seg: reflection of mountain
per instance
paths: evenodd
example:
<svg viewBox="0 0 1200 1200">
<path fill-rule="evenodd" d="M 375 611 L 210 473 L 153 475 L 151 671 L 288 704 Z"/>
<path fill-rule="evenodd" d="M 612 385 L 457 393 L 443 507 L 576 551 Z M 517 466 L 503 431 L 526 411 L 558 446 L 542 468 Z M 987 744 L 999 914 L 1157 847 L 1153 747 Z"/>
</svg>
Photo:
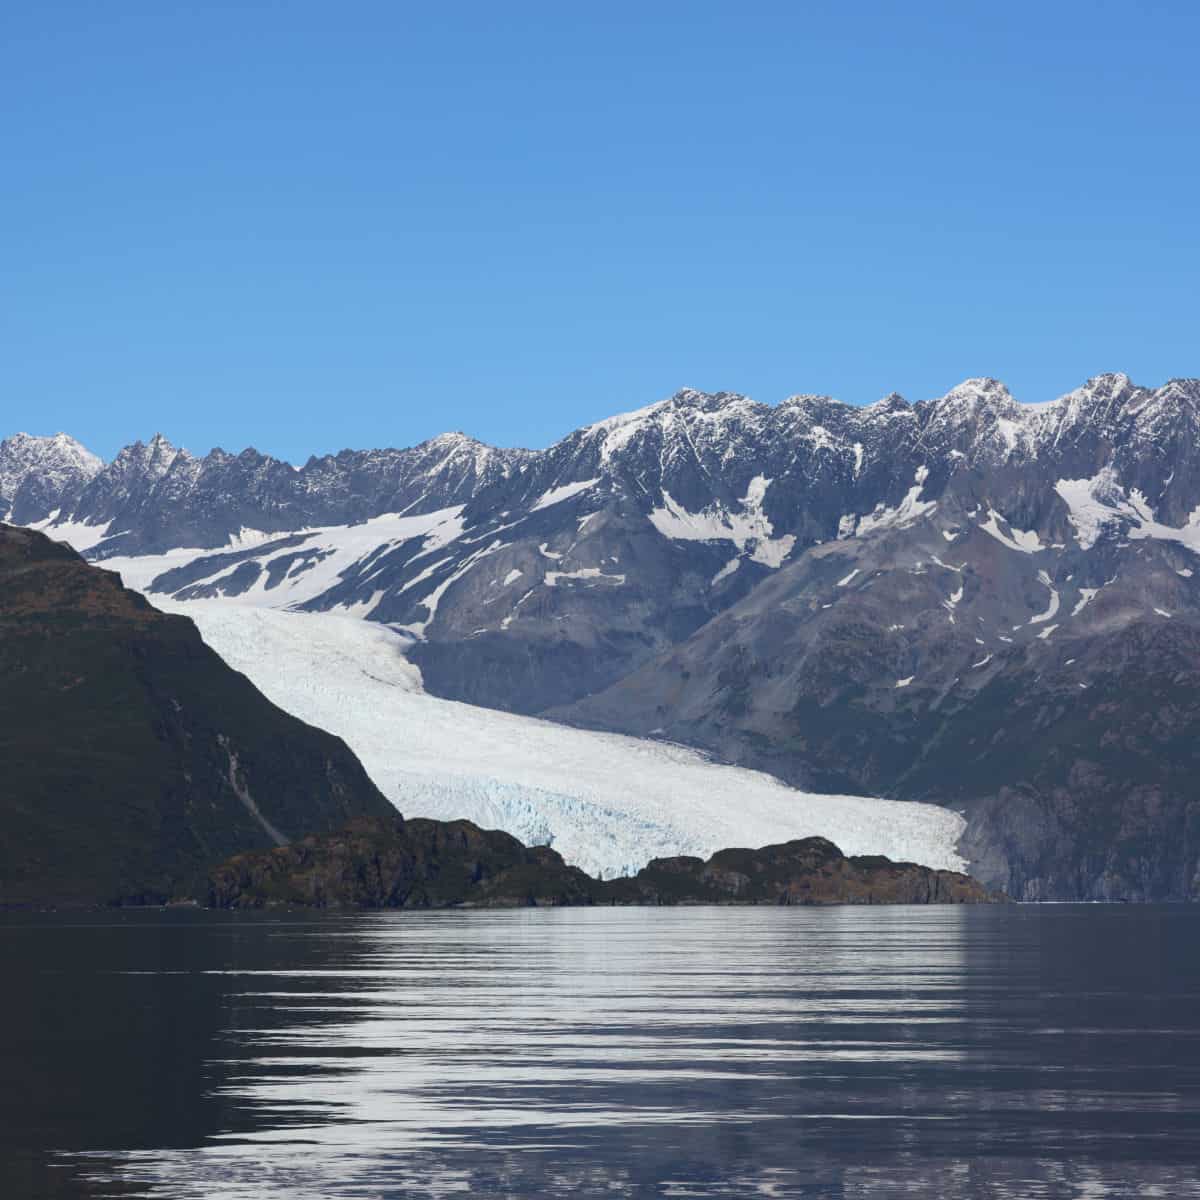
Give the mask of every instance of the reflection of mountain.
<svg viewBox="0 0 1200 1200">
<path fill-rule="evenodd" d="M 237 995 L 246 989 L 242 972 L 317 972 L 356 954 L 350 936 L 329 944 L 299 934 L 314 927 L 315 917 L 297 922 L 244 915 L 232 921 L 179 909 L 169 912 L 127 909 L 97 913 L 11 913 L 0 916 L 7 985 L 0 992 L 0 1050 L 5 1086 L 0 1089 L 0 1197 L 56 1200 L 147 1194 L 144 1187 L 125 1180 L 111 1186 L 103 1180 L 128 1151 L 198 1146 L 226 1131 L 248 1131 L 265 1118 L 230 1099 L 226 1086 L 231 1069 L 229 1035 L 240 1030 L 251 1010 Z M 325 1019 L 320 1012 L 288 1014 L 282 1006 L 265 1006 L 255 1014 L 265 1030 Z M 274 976 L 279 992 L 288 989 L 287 981 Z"/>
<path fill-rule="evenodd" d="M 191 918 L 203 937 L 178 956 L 157 960 L 144 923 L 135 944 L 126 930 L 127 965 L 185 967 L 192 975 L 97 981 L 101 1009 L 117 986 L 123 1003 L 194 986 L 227 1020 L 219 1039 L 207 1041 L 202 1079 L 222 1104 L 217 1122 L 173 1142 L 133 1137 L 106 1169 L 169 1200 L 300 1200 L 344 1196 L 654 1195 L 689 1189 L 704 1195 L 938 1195 L 950 1200 L 1019 1196 L 1189 1194 L 1200 1137 L 1192 1119 L 1200 1051 L 1193 996 L 1200 968 L 1187 952 L 1195 933 L 1193 916 L 1135 908 L 1005 908 L 997 909 L 546 910 L 516 913 L 385 914 L 265 924 L 212 916 Z M 114 1051 L 150 1056 L 128 1025 Z M 1157 997 L 1154 1029 L 1144 1027 L 1145 996 Z M 153 1090 L 173 1086 L 161 1072 L 143 1082 Z M 149 1102 L 137 1101 L 131 1125 L 148 1118 Z M 196 977 L 200 965 L 230 973 Z M 204 1037 L 182 1047 L 194 1056 Z"/>
</svg>

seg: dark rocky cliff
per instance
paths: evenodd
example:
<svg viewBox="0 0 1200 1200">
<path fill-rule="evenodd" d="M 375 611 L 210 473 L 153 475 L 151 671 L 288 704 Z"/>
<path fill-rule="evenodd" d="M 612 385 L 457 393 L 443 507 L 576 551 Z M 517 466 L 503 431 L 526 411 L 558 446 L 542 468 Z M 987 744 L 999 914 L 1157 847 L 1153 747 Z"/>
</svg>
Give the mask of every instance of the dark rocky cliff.
<svg viewBox="0 0 1200 1200">
<path fill-rule="evenodd" d="M 190 619 L 162 614 L 122 585 L 118 576 L 89 565 L 67 547 L 35 532 L 0 525 L 0 905 L 53 905 L 161 901 L 178 894 L 229 854 L 339 827 L 357 815 L 389 816 L 393 811 L 343 742 L 280 711 L 204 644 Z"/>
</svg>

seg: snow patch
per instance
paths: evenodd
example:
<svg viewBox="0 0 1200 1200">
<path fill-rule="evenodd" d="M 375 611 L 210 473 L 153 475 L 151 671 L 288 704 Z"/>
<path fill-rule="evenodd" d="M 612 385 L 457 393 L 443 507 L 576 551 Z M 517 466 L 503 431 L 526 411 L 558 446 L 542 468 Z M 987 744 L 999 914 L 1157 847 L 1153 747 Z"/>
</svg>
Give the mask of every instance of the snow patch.
<svg viewBox="0 0 1200 1200">
<path fill-rule="evenodd" d="M 795 546 L 795 537 L 791 534 L 773 538 L 773 525 L 762 511 L 762 503 L 771 479 L 759 475 L 751 480 L 741 501 L 744 511 L 730 514 L 719 503 L 698 513 L 692 513 L 676 502 L 668 491 L 663 490 L 663 506 L 655 509 L 649 515 L 649 519 L 659 533 L 672 540 L 708 541 L 725 540 L 733 542 L 741 551 L 754 542 L 751 559 L 771 568 L 779 568 Z"/>
<path fill-rule="evenodd" d="M 721 568 L 713 577 L 711 581 L 711 585 L 715 585 L 723 579 L 728 577 L 739 569 L 741 560 L 740 557 L 734 557 Z"/>
<path fill-rule="evenodd" d="M 546 572 L 545 581 L 548 586 L 556 587 L 559 580 L 603 580 L 618 585 L 623 585 L 627 577 L 623 574 L 609 575 L 604 573 L 597 567 L 586 567 L 570 572 Z"/>
<path fill-rule="evenodd" d="M 545 491 L 534 503 L 530 508 L 530 513 L 539 511 L 562 502 L 589 489 L 601 481 L 599 476 L 588 480 L 572 482 Z"/>
<path fill-rule="evenodd" d="M 43 521 L 36 522 L 28 527 L 42 532 L 54 540 L 66 543 L 79 554 L 92 548 L 109 536 L 112 525 L 111 521 L 101 525 L 84 522 L 64 521 L 56 523 L 58 513 L 57 510 Z"/>
<path fill-rule="evenodd" d="M 1038 572 L 1038 579 L 1050 592 L 1048 607 L 1046 611 L 1033 617 L 1029 622 L 1030 625 L 1043 623 L 1052 619 L 1058 612 L 1060 600 L 1058 592 L 1054 588 L 1047 572 L 1043 570 Z"/>
<path fill-rule="evenodd" d="M 1159 524 L 1144 494 L 1133 488 L 1127 495 L 1112 467 L 1107 467 L 1089 479 L 1058 480 L 1054 488 L 1068 506 L 1068 515 L 1080 547 L 1085 550 L 1092 548 L 1107 527 L 1116 527 L 1131 539 L 1151 539 L 1173 541 L 1196 553 L 1200 553 L 1200 506 L 1193 510 L 1184 526 L 1176 527 Z"/>
<path fill-rule="evenodd" d="M 1036 531 L 1024 531 L 1016 528 L 1001 514 L 989 507 L 988 521 L 980 523 L 979 528 L 1012 550 L 1030 554 L 1038 552 L 1043 548 Z M 1009 528 L 1007 533 L 1001 527 L 1001 523 Z"/>
<path fill-rule="evenodd" d="M 935 511 L 937 507 L 937 501 L 922 501 L 923 486 L 928 476 L 928 468 L 922 464 L 915 473 L 915 482 L 896 508 L 887 508 L 881 503 L 869 514 L 860 518 L 857 523 L 856 533 L 859 537 L 887 529 L 906 529 L 919 519 Z"/>
</svg>

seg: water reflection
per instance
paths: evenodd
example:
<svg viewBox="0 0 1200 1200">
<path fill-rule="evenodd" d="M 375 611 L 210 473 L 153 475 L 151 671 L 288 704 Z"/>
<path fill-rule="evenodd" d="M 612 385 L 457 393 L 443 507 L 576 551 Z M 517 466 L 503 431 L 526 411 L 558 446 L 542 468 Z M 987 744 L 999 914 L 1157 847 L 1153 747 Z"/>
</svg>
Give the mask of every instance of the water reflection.
<svg viewBox="0 0 1200 1200">
<path fill-rule="evenodd" d="M 112 1078 L 113 1099 L 133 1112 L 53 1127 L 58 1178 L 92 1194 L 168 1197 L 649 1196 L 1013 1197 L 1200 1196 L 1195 1164 L 1200 1158 L 1200 914 L 1180 909 L 1055 908 L 570 910 L 491 913 L 375 914 L 300 920 L 147 914 L 94 937 L 86 977 L 103 1013 L 132 1005 L 149 1024 L 128 1023 L 112 1046 L 153 1100 L 130 1099 L 124 1078 Z M 177 1102 L 161 1122 L 149 1112 L 166 1095 Z M 65 982 L 80 986 L 80 965 L 59 963 Z"/>
</svg>

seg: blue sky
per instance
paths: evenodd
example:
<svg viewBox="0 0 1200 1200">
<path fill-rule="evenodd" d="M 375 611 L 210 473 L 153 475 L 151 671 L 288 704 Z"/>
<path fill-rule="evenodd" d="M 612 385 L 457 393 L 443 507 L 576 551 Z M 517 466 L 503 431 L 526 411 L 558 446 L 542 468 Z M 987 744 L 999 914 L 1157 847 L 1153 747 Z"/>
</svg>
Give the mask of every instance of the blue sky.
<svg viewBox="0 0 1200 1200">
<path fill-rule="evenodd" d="M 70 431 L 103 454 L 159 428 L 195 451 L 252 445 L 294 460 L 343 446 L 406 445 L 451 427 L 502 444 L 545 445 L 573 427 L 689 387 L 737 390 L 772 403 L 796 392 L 825 392 L 859 404 L 897 389 L 913 400 L 941 393 L 967 375 L 999 375 L 1022 400 L 1045 400 L 1104 370 L 1124 370 L 1145 384 L 1199 372 L 1199 6 L 1192 4 L 445 3 L 40 3 L 4 6 L 0 35 L 0 433 Z"/>
</svg>

